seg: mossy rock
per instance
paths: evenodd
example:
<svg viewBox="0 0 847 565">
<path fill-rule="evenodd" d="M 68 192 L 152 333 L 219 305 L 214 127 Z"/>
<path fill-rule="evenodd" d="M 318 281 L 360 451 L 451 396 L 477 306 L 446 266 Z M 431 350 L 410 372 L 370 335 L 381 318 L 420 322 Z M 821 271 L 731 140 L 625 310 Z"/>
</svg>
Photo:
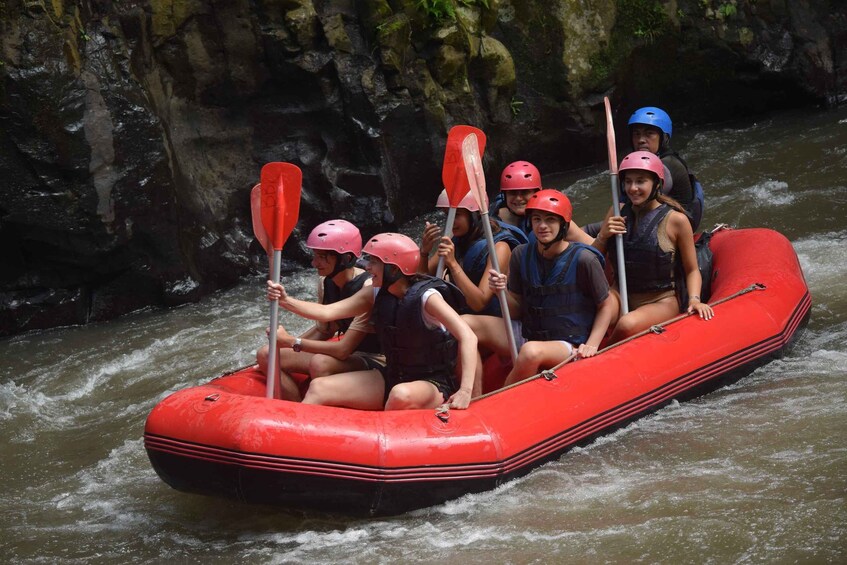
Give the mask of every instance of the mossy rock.
<svg viewBox="0 0 847 565">
<path fill-rule="evenodd" d="M 285 22 L 286 26 L 295 38 L 297 43 L 301 48 L 306 49 L 316 46 L 317 44 L 318 31 L 320 23 L 315 10 L 311 2 L 302 2 L 300 6 L 294 9 L 287 11 L 285 15 Z"/>
<path fill-rule="evenodd" d="M 434 79 L 443 86 L 448 87 L 453 85 L 466 83 L 467 79 L 467 54 L 450 45 L 441 45 L 437 50 L 435 56 L 430 62 L 429 67 Z"/>
<path fill-rule="evenodd" d="M 398 13 L 393 15 L 377 27 L 377 42 L 380 48 L 383 66 L 388 69 L 398 72 L 402 71 L 406 61 L 410 43 L 411 27 L 409 19 L 405 14 Z"/>
<path fill-rule="evenodd" d="M 478 58 L 481 63 L 482 77 L 487 84 L 493 87 L 499 88 L 508 87 L 514 87 L 516 79 L 516 74 L 514 62 L 509 51 L 501 42 L 494 38 L 489 36 L 482 36 Z"/>
<path fill-rule="evenodd" d="M 343 53 L 352 53 L 354 49 L 352 42 L 346 31 L 342 15 L 337 14 L 326 19 L 323 23 L 323 31 L 329 45 L 334 49 Z"/>
</svg>

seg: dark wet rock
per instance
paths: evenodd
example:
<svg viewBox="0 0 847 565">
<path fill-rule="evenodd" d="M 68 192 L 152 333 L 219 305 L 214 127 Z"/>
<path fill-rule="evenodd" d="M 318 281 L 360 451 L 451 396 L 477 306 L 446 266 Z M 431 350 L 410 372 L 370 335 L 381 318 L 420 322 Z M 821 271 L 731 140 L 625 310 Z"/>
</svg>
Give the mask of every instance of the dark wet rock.
<svg viewBox="0 0 847 565">
<path fill-rule="evenodd" d="M 425 10 L 417 0 L 261 0 L 28 2 L 6 0 L 0 8 L 0 335 L 109 318 L 149 306 L 171 306 L 194 300 L 267 267 L 266 257 L 252 236 L 248 195 L 264 163 L 288 160 L 303 169 L 301 220 L 285 248 L 285 268 L 292 269 L 309 256 L 302 242 L 312 225 L 332 216 L 349 218 L 367 235 L 393 228 L 429 209 L 441 186 L 441 164 L 447 130 L 459 122 L 477 125 L 489 136 L 485 162 L 492 193 L 502 164 L 518 158 L 533 159 L 544 172 L 580 166 L 603 159 L 602 96 L 610 94 L 622 122 L 633 108 L 646 103 L 666 106 L 678 122 L 702 123 L 808 103 L 834 104 L 845 97 L 847 19 L 843 2 L 787 2 L 783 0 L 602 0 L 558 2 L 503 0 L 431 3 L 450 10 Z"/>
</svg>

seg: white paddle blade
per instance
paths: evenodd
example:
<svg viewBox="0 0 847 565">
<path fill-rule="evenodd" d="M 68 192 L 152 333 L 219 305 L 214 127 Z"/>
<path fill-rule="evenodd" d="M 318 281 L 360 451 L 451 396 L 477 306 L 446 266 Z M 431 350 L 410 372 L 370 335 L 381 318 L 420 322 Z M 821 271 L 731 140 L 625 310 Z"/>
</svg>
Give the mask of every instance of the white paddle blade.
<svg viewBox="0 0 847 565">
<path fill-rule="evenodd" d="M 481 212 L 486 212 L 488 209 L 488 202 L 480 152 L 479 151 L 477 136 L 472 133 L 464 138 L 462 145 L 462 153 L 465 169 L 470 187 L 470 193 L 479 206 Z"/>
<path fill-rule="evenodd" d="M 251 217 L 254 236 L 268 254 L 272 251 L 270 239 L 262 223 L 261 212 L 261 184 L 256 184 L 251 191 Z"/>
</svg>

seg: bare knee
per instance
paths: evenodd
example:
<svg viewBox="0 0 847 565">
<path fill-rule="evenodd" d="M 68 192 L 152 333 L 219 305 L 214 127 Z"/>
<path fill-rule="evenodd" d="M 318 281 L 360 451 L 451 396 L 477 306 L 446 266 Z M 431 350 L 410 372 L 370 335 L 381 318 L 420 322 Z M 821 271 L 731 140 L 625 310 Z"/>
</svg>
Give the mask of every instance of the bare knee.
<svg viewBox="0 0 847 565">
<path fill-rule="evenodd" d="M 524 344 L 519 353 L 518 358 L 518 363 L 537 366 L 542 361 L 544 353 L 542 343 L 530 341 Z"/>
<path fill-rule="evenodd" d="M 269 349 L 268 345 L 263 345 L 256 353 L 256 360 L 260 370 L 263 374 L 267 374 L 268 354 Z"/>
<path fill-rule="evenodd" d="M 305 404 L 314 404 L 319 405 L 324 403 L 327 397 L 327 392 L 329 389 L 328 384 L 324 379 L 311 380 L 302 401 Z"/>
<path fill-rule="evenodd" d="M 614 335 L 617 340 L 629 337 L 637 333 L 642 329 L 641 326 L 643 325 L 637 317 L 628 315 L 625 315 L 619 319 L 614 330 Z"/>
<path fill-rule="evenodd" d="M 386 410 L 400 410 L 418 408 L 417 403 L 411 387 L 404 383 L 400 383 L 392 388 L 385 406 Z"/>
<path fill-rule="evenodd" d="M 309 374 L 312 379 L 325 376 L 333 374 L 334 370 L 331 359 L 324 355 L 317 354 L 312 357 L 309 363 Z"/>
</svg>

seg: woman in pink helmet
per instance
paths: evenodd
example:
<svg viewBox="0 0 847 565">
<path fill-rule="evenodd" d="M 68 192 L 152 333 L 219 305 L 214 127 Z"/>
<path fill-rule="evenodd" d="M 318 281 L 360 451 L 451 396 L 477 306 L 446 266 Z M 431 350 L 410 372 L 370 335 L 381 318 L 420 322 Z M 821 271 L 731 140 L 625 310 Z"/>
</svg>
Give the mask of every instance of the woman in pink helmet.
<svg viewBox="0 0 847 565">
<path fill-rule="evenodd" d="M 376 367 L 385 364 L 380 351 L 379 341 L 366 314 L 317 323 L 298 337 L 292 336 L 281 325 L 276 336 L 279 349 L 279 385 L 274 388 L 279 398 L 292 401 L 301 401 L 300 389 L 289 373 L 307 374 L 313 379 L 332 374 Z M 351 296 L 361 289 L 371 285 L 370 275 L 355 265 L 361 253 L 362 241 L 358 228 L 345 220 L 336 219 L 319 224 L 310 233 L 306 245 L 312 252 L 312 264 L 319 276 L 317 294 L 319 304 L 330 304 Z M 261 371 L 266 373 L 267 367 L 268 345 L 257 351 L 257 360 Z M 327 341 L 334 335 L 342 336 L 339 340 Z"/>
<path fill-rule="evenodd" d="M 508 227 L 516 228 L 524 235 L 523 244 L 531 231 L 531 226 L 525 213 L 526 205 L 530 197 L 542 187 L 541 174 L 535 165 L 526 161 L 516 161 L 509 164 L 503 169 L 500 179 L 500 192 L 489 206 L 489 213 L 492 218 L 496 218 Z"/>
<path fill-rule="evenodd" d="M 475 313 L 493 316 L 501 316 L 499 301 L 491 291 L 487 282 L 486 274 L 492 267 L 478 204 L 469 192 L 458 205 L 451 237 L 441 235 L 441 227 L 437 224 L 426 223 L 422 239 L 420 272 L 435 274 L 439 260 L 442 256 L 451 282 L 463 292 L 469 308 Z M 496 220 L 489 218 L 499 266 L 507 268 L 512 249 L 520 243 L 510 230 L 502 228 Z M 436 207 L 444 209 L 450 207 L 446 190 L 439 195 Z M 429 255 L 437 243 L 436 253 Z"/>
<path fill-rule="evenodd" d="M 624 157 L 619 167 L 620 183 L 629 200 L 619 215 L 609 212 L 594 245 L 602 250 L 609 249 L 612 265 L 616 265 L 614 245 L 606 245 L 609 239 L 619 234 L 623 235 L 627 293 L 630 311 L 618 321 L 611 338 L 612 343 L 636 334 L 653 325 L 672 318 L 680 312 L 680 303 L 676 294 L 675 273 L 680 263 L 688 291 L 688 313 L 696 312 L 703 320 L 710 320 L 714 314 L 710 306 L 699 299 L 702 280 L 697 262 L 691 225 L 682 205 L 662 193 L 662 186 L 665 176 L 665 168 L 658 156 L 648 151 L 636 151 Z"/>
<path fill-rule="evenodd" d="M 463 409 L 469 406 L 476 367 L 476 337 L 454 308 L 461 307 L 461 292 L 443 281 L 430 276 L 416 274 L 420 260 L 419 246 L 407 236 L 395 233 L 382 233 L 370 239 L 363 250 L 367 258 L 367 270 L 372 276 L 373 288 L 363 288 L 351 297 L 332 304 L 321 304 L 297 300 L 287 295 L 282 285 L 268 281 L 268 298 L 279 302 L 281 307 L 307 318 L 323 321 L 370 313 L 386 359 L 386 367 L 338 374 L 314 380 L 302 402 L 307 403 L 373 410 L 433 408 L 447 402 L 454 408 Z"/>
</svg>

